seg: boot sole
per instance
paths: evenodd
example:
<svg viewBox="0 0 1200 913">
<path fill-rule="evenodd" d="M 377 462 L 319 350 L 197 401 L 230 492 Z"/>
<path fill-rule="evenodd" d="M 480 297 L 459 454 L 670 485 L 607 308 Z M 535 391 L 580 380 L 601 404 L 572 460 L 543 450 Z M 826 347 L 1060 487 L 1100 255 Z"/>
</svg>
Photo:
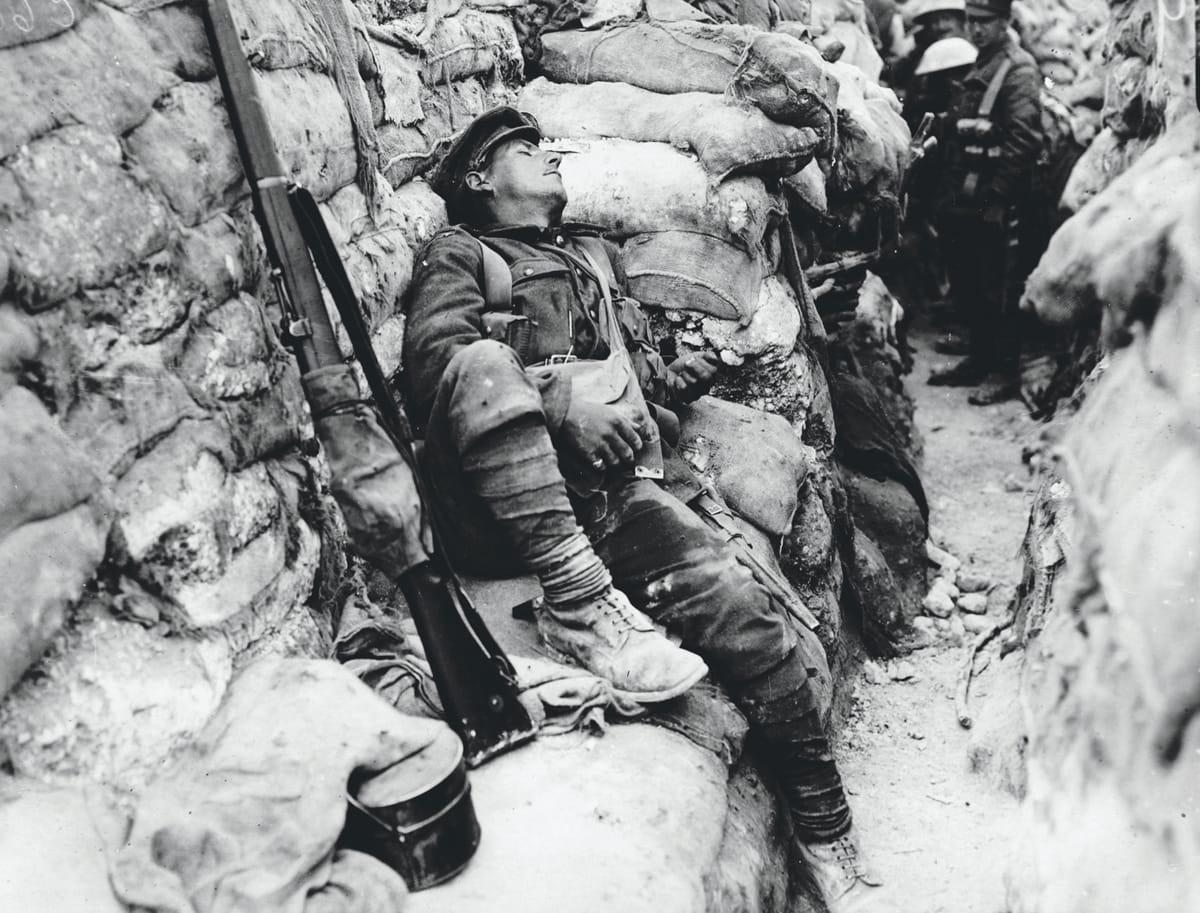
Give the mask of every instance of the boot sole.
<svg viewBox="0 0 1200 913">
<path fill-rule="evenodd" d="M 632 691 L 619 688 L 608 679 L 583 667 L 575 658 L 551 645 L 542 638 L 542 647 L 550 658 L 563 664 L 580 668 L 610 683 L 614 695 L 622 700 L 645 704 L 657 703 L 671 700 L 685 693 L 705 677 L 709 671 L 707 664 L 701 662 L 697 670 L 680 682 L 668 688 L 655 691 Z"/>
</svg>

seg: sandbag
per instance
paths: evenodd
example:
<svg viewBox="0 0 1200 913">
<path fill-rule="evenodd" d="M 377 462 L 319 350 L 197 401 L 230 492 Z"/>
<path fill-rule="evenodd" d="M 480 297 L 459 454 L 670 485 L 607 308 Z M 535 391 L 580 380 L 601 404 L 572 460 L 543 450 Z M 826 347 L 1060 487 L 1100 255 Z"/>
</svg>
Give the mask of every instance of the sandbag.
<svg viewBox="0 0 1200 913">
<path fill-rule="evenodd" d="M 823 34 L 833 27 L 835 22 L 849 22 L 867 32 L 867 9 L 864 0 L 811 0 L 811 24 L 816 34 Z"/>
<path fill-rule="evenodd" d="M 784 183 L 792 198 L 799 200 L 803 205 L 813 212 L 824 215 L 828 210 L 828 202 L 825 173 L 819 168 L 819 163 L 814 160 L 798 172 L 785 178 Z"/>
<path fill-rule="evenodd" d="M 733 244 L 752 256 L 761 251 L 765 234 L 782 211 L 782 204 L 757 177 L 733 178 L 714 185 L 697 160 L 665 144 L 609 139 L 605 140 L 554 140 L 545 145 L 564 153 L 561 169 L 569 200 L 563 218 L 601 225 L 618 237 L 668 230 L 699 231 Z"/>
<path fill-rule="evenodd" d="M 838 110 L 838 153 L 832 185 L 845 197 L 897 200 L 907 160 L 911 134 L 901 115 L 893 93 L 869 82 L 864 74 L 854 66 L 840 61 L 829 65 L 839 81 Z"/>
<path fill-rule="evenodd" d="M 825 419 L 814 415 L 814 410 L 826 411 L 819 402 L 826 387 L 821 366 L 804 347 L 796 347 L 801 333 L 801 317 L 797 300 L 788 285 L 777 275 L 769 275 L 762 283 L 754 314 L 748 324 L 706 316 L 694 322 L 689 320 L 675 331 L 681 350 L 696 348 L 717 352 L 725 365 L 738 368 L 720 373 L 713 389 L 713 395 L 782 416 L 790 423 L 796 434 L 805 434 L 811 419 L 820 425 Z"/>
<path fill-rule="evenodd" d="M 692 468 L 716 487 L 732 510 L 763 531 L 779 537 L 790 529 L 797 508 L 800 491 L 814 456 L 811 450 L 803 445 L 789 423 L 782 417 L 706 395 L 681 412 L 681 437 L 678 449 Z"/>
<path fill-rule="evenodd" d="M 878 81 L 883 68 L 883 62 L 871 39 L 870 35 L 851 22 L 837 20 L 825 33 L 825 38 L 841 42 L 845 48 L 838 62 L 854 66 L 864 73 L 866 77 L 873 81 Z"/>
<path fill-rule="evenodd" d="M 0 852 L 5 860 L 5 875 L 0 881 L 0 908 L 9 911 L 53 911 L 57 913 L 126 913 L 127 908 L 116 899 L 108 881 L 108 854 L 120 846 L 124 836 L 125 818 L 101 792 L 80 786 L 53 788 L 24 779 L 5 778 L 0 795 Z"/>
<path fill-rule="evenodd" d="M 1164 244 L 1174 228 L 1195 204 L 1194 179 L 1200 156 L 1200 115 L 1193 114 L 1177 123 L 1130 168 L 1057 230 L 1042 259 L 1027 281 L 1021 307 L 1034 310 L 1043 321 L 1055 325 L 1079 325 L 1081 321 L 1103 314 L 1109 343 L 1119 342 L 1129 323 L 1151 319 L 1165 288 L 1170 288 L 1177 277 L 1164 276 Z"/>
<path fill-rule="evenodd" d="M 517 107 L 534 115 L 547 136 L 588 139 L 618 137 L 630 140 L 662 142 L 694 152 L 709 173 L 719 180 L 738 174 L 781 176 L 793 174 L 810 161 L 821 140 L 813 128 L 788 126 L 771 120 L 755 107 L 731 104 L 714 93 L 692 92 L 668 95 L 620 83 L 595 83 L 588 85 L 557 84 L 540 77 L 523 88 Z"/>
<path fill-rule="evenodd" d="M 502 14 L 481 12 L 464 6 L 453 15 L 436 18 L 430 29 L 425 12 L 414 13 L 381 28 L 396 33 L 400 38 L 420 48 L 421 76 L 426 83 L 432 85 L 495 73 L 503 80 L 510 81 L 519 77 L 522 71 L 521 51 L 510 19 Z"/>
<path fill-rule="evenodd" d="M 723 26 L 687 23 L 641 23 L 593 32 L 568 31 L 544 35 L 542 66 L 548 78 L 561 83 L 623 82 L 653 91 L 672 94 L 696 91 L 731 94 L 752 103 L 774 120 L 792 125 L 814 127 L 825 143 L 833 137 L 833 112 L 837 96 L 837 81 L 828 71 L 816 50 L 789 36 L 737 26 Z"/>
<path fill-rule="evenodd" d="M 745 324 L 750 322 L 757 304 L 765 272 L 762 260 L 719 238 L 697 232 L 668 230 L 637 235 L 624 245 L 622 257 L 631 293 L 642 304 L 659 308 L 692 310 Z"/>
<path fill-rule="evenodd" d="M 1116 135 L 1111 129 L 1106 128 L 1101 130 L 1076 163 L 1066 183 L 1060 201 L 1060 207 L 1070 212 L 1078 211 L 1128 169 L 1156 138 L 1124 140 Z"/>
</svg>

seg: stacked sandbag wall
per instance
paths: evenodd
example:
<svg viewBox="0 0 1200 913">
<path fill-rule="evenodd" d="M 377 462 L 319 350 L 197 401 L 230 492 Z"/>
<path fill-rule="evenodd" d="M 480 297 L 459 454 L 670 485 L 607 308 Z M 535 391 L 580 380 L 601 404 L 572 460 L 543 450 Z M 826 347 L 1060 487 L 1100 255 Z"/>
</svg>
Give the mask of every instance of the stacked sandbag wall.
<svg viewBox="0 0 1200 913">
<path fill-rule="evenodd" d="M 91 779 L 136 787 L 210 717 L 238 665 L 260 653 L 321 654 L 327 650 L 347 563 L 338 514 L 325 490 L 321 461 L 302 458 L 299 444 L 312 434 L 294 360 L 280 343 L 280 318 L 199 15 L 185 3 L 113 4 L 73 1 L 30 4 L 32 24 L 0 30 L 0 261 L 0 434 L 5 480 L 0 489 L 0 753 L 16 773 L 50 780 Z M 425 30 L 408 9 L 299 0 L 234 1 L 232 5 L 285 166 L 317 196 L 363 300 L 385 368 L 396 368 L 401 330 L 395 307 L 409 280 L 414 252 L 445 223 L 444 207 L 425 184 L 409 180 L 435 144 L 484 108 L 509 97 L 520 72 L 516 38 L 506 17 L 466 7 L 456 23 Z"/>
<path fill-rule="evenodd" d="M 1046 497 L 1068 501 L 1069 509 L 1054 505 L 1049 536 L 1062 553 L 1048 597 L 1025 608 L 1031 636 L 1026 648 L 1021 693 L 1027 735 L 1024 849 L 1012 870 L 1014 910 L 1020 913 L 1101 913 L 1129 909 L 1160 913 L 1200 907 L 1200 826 L 1195 785 L 1200 774 L 1200 734 L 1195 717 L 1200 705 L 1200 630 L 1196 626 L 1200 532 L 1200 449 L 1195 354 L 1200 335 L 1200 196 L 1193 182 L 1169 207 L 1175 218 L 1153 220 L 1140 204 L 1121 218 L 1121 235 L 1141 235 L 1146 245 L 1121 257 L 1129 281 L 1101 280 L 1109 325 L 1106 342 L 1117 350 L 1057 448 L 1059 479 L 1049 486 Z M 1112 196 L 1156 150 L 1152 151 L 1080 214 Z M 1109 258 L 1121 256 L 1098 231 L 1092 243 L 1106 243 Z"/>
<path fill-rule="evenodd" d="M 835 441 L 833 407 L 823 362 L 824 328 L 800 269 L 792 239 L 829 215 L 829 199 L 870 210 L 895 199 L 909 137 L 891 95 L 849 63 L 829 63 L 809 41 L 741 26 L 659 20 L 651 17 L 634 23 L 617 21 L 596 29 L 547 33 L 541 38 L 540 75 L 523 88 L 517 104 L 537 117 L 552 147 L 560 151 L 569 200 L 564 218 L 604 225 L 622 246 L 622 262 L 633 295 L 650 310 L 652 323 L 679 353 L 715 349 L 726 367 L 713 392 L 726 400 L 786 419 L 796 439 L 769 452 L 801 451 L 800 472 L 768 470 L 759 484 L 776 505 L 790 505 L 783 517 L 742 510 L 823 621 L 822 637 L 836 664 L 843 655 L 840 603 L 844 562 L 861 584 L 886 578 L 888 586 L 874 586 L 867 611 L 898 623 L 900 596 L 881 557 L 869 570 L 857 554 L 849 500 L 832 459 Z M 720 440 L 723 424 L 719 408 L 684 410 L 682 452 L 699 472 L 712 475 L 711 439 Z M 766 415 L 754 420 L 752 412 L 739 418 L 746 435 L 762 431 Z M 920 552 L 923 533 L 910 546 Z"/>
<path fill-rule="evenodd" d="M 1159 58 L 1180 24 L 1159 20 L 1160 8 L 1134 3 L 1120 6 L 1109 30 L 1110 48 L 1125 47 L 1135 23 L 1144 30 L 1144 114 L 1161 122 L 1146 135 L 1133 131 L 1120 143 L 1143 148 L 1060 228 L 1026 288 L 1024 306 L 1060 328 L 1092 326 L 1104 355 L 1047 438 L 1043 476 L 1025 540 L 1025 571 L 1007 644 L 1018 651 L 1006 661 L 1020 680 L 1016 713 L 1002 732 L 986 723 L 995 744 L 980 756 L 1007 758 L 1004 777 L 1024 799 L 1018 856 L 1009 871 L 1013 913 L 1101 913 L 1129 909 L 1162 913 L 1200 907 L 1200 827 L 1195 793 L 1200 743 L 1194 717 L 1200 704 L 1200 637 L 1195 626 L 1200 504 L 1200 456 L 1194 363 L 1200 324 L 1200 197 L 1194 178 L 1200 165 L 1200 116 L 1190 110 L 1192 88 L 1176 59 Z"/>
<path fill-rule="evenodd" d="M 1063 207 L 1076 212 L 1135 162 L 1169 126 L 1194 107 L 1195 4 L 1189 0 L 1162 3 L 1157 0 L 1112 0 L 1101 49 L 1100 68 L 1104 76 L 1099 132 L 1074 169 L 1063 194 Z"/>
<path fill-rule="evenodd" d="M 1089 144 L 1101 127 L 1105 77 L 1104 50 L 1109 11 L 1105 0 L 1054 0 L 1036 3 L 1015 0 L 1013 7 L 1013 23 L 1022 44 L 1033 55 L 1044 78 L 1049 98 L 1062 104 L 1064 113 L 1068 114 L 1076 140 L 1082 144 Z"/>
</svg>

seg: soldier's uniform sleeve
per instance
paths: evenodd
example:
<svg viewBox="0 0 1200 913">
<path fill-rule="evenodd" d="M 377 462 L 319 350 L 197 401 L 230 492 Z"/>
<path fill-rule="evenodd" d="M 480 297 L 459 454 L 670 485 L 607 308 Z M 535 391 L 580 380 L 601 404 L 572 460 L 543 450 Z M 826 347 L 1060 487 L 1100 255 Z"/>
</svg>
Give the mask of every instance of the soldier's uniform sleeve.
<svg viewBox="0 0 1200 913">
<path fill-rule="evenodd" d="M 1035 65 L 1020 62 L 1008 73 L 1000 92 L 995 112 L 1003 118 L 998 125 L 1001 138 L 1001 151 L 991 189 L 997 199 L 1006 200 L 1019 192 L 1032 173 L 1043 142 L 1039 75 Z"/>
<path fill-rule="evenodd" d="M 465 347 L 487 337 L 483 320 L 486 304 L 481 283 L 482 255 L 478 240 L 460 229 L 453 229 L 437 235 L 418 256 L 407 298 L 405 335 L 402 358 L 404 384 L 410 418 L 419 426 L 426 424 L 441 379 L 454 356 Z M 553 435 L 559 430 L 570 403 L 570 383 L 565 377 L 531 377 L 539 388 L 549 429 Z"/>
</svg>

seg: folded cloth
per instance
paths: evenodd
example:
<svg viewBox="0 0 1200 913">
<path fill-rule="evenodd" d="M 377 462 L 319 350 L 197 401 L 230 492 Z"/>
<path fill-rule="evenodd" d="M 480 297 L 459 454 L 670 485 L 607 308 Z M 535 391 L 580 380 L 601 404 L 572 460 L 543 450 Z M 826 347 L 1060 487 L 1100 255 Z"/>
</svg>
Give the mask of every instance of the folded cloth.
<svg viewBox="0 0 1200 913">
<path fill-rule="evenodd" d="M 148 787 L 138 801 L 127 841 L 112 864 L 111 881 L 116 895 L 133 909 L 168 913 L 396 913 L 403 907 L 407 889 L 399 874 L 369 856 L 334 850 L 344 824 L 349 779 L 398 764 L 432 765 L 430 748 L 453 736 L 442 722 L 400 714 L 334 661 L 263 658 L 246 667 L 233 682 L 222 706 L 173 767 Z M 446 772 L 430 768 L 431 781 Z"/>
<path fill-rule="evenodd" d="M 624 722 L 639 721 L 668 728 L 718 756 L 730 767 L 740 755 L 747 729 L 745 717 L 717 685 L 703 682 L 676 699 L 650 708 L 614 694 L 611 683 L 583 669 L 539 657 L 509 655 L 518 676 L 519 697 L 542 736 L 561 735 L 577 731 L 601 735 L 612 721 Z M 363 618 L 343 628 L 338 637 L 338 653 L 347 668 L 403 713 L 441 718 L 443 714 L 433 677 L 418 636 L 411 624 L 376 618 Z"/>
</svg>

